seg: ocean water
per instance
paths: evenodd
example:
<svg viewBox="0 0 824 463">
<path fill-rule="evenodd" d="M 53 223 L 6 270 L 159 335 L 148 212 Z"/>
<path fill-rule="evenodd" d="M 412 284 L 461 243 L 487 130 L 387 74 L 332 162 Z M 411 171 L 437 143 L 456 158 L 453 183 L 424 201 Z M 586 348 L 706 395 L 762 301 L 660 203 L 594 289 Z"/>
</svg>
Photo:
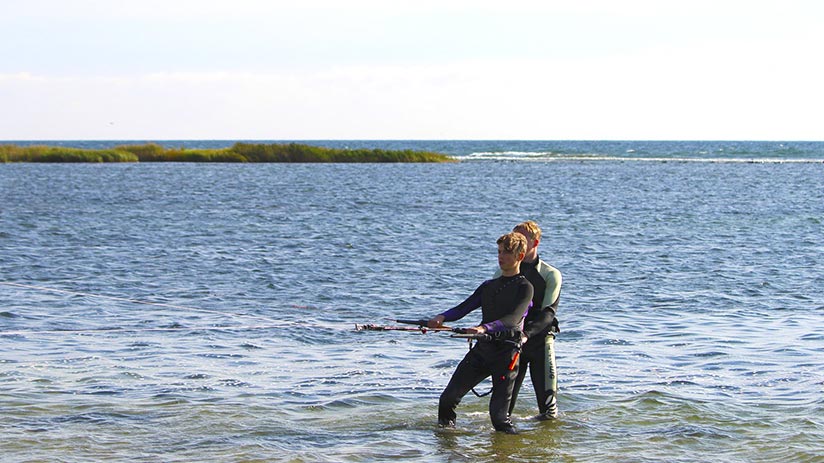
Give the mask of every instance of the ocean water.
<svg viewBox="0 0 824 463">
<path fill-rule="evenodd" d="M 461 163 L 436 164 L 0 164 L 0 454 L 3 462 L 67 461 L 216 462 L 460 461 L 589 462 L 824 462 L 824 258 L 824 142 L 465 142 L 341 141 L 315 143 L 336 146 L 429 149 L 457 156 Z M 559 313 L 562 331 L 557 340 L 560 418 L 540 423 L 528 379 L 513 416 L 520 435 L 495 434 L 487 416 L 488 399 L 468 395 L 458 409 L 457 430 L 436 428 L 437 399 L 468 345 L 443 333 L 355 332 L 355 323 L 391 324 L 393 319 L 428 317 L 457 304 L 496 269 L 496 238 L 524 219 L 538 220 L 545 232 L 540 255 L 565 274 Z M 229 147 L 231 141 L 172 141 L 173 146 Z M 49 142 L 94 148 L 122 142 Z"/>
</svg>

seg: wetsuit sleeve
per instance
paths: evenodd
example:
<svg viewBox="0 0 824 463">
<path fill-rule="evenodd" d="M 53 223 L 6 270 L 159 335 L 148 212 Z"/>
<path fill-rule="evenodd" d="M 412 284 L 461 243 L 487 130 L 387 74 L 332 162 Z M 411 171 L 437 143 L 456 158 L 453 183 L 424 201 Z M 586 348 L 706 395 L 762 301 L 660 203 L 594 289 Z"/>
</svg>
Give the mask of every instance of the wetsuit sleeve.
<svg viewBox="0 0 824 463">
<path fill-rule="evenodd" d="M 532 309 L 535 313 L 524 327 L 524 334 L 528 337 L 548 331 L 555 319 L 558 305 L 562 281 L 562 277 L 561 272 L 551 266 L 546 271 L 540 272 L 546 283 L 546 287 L 541 307 Z"/>
<path fill-rule="evenodd" d="M 550 267 L 543 276 L 546 283 L 546 288 L 544 293 L 544 297 L 541 304 L 541 308 L 548 308 L 552 310 L 553 314 L 556 312 L 562 283 L 562 277 L 561 272 L 554 268 Z"/>
<path fill-rule="evenodd" d="M 481 296 L 483 288 L 488 282 L 484 282 L 465 300 L 458 305 L 440 314 L 440 315 L 444 316 L 444 321 L 454 321 L 462 318 L 482 305 L 482 298 Z"/>
<path fill-rule="evenodd" d="M 522 322 L 532 301 L 533 293 L 533 287 L 525 278 L 520 285 L 513 301 L 513 309 L 508 311 L 507 314 L 499 319 L 482 325 L 486 328 L 487 333 L 494 333 L 509 330 L 522 328 Z"/>
</svg>

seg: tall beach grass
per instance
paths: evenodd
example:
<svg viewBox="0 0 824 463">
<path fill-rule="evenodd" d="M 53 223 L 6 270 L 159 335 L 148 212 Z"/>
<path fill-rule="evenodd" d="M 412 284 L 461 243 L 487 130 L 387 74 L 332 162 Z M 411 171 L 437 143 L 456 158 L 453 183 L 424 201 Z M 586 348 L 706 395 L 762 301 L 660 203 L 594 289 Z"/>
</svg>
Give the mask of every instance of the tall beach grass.
<svg viewBox="0 0 824 463">
<path fill-rule="evenodd" d="M 330 148 L 293 143 L 285 144 L 266 144 L 236 143 L 229 148 L 215 149 L 199 149 L 167 148 L 155 143 L 148 143 L 139 145 L 123 145 L 108 149 L 86 149 L 46 146 L 21 146 L 10 144 L 4 145 L 0 144 L 0 162 L 214 162 L 301 163 L 319 162 L 342 163 L 367 162 L 374 163 L 426 162 L 446 162 L 455 160 L 440 153 L 407 150 L 357 149 L 344 149 Z"/>
</svg>

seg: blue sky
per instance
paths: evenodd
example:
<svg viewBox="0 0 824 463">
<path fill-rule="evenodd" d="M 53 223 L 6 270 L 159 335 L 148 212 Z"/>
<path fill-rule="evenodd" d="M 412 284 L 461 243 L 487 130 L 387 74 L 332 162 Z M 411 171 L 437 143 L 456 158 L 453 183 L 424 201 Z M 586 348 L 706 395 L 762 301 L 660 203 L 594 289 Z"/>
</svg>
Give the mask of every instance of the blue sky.
<svg viewBox="0 0 824 463">
<path fill-rule="evenodd" d="M 641 0 L 513 1 L 346 0 L 260 1 L 253 0 L 0 0 L 0 139 L 684 139 L 823 140 L 824 74 L 824 5 L 814 0 L 694 0 L 687 2 Z"/>
</svg>

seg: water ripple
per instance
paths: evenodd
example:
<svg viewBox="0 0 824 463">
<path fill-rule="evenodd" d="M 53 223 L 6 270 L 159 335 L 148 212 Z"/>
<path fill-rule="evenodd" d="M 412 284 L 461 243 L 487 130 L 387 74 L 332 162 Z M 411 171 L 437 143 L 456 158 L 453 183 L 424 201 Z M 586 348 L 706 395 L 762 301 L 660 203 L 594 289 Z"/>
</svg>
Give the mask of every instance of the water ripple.
<svg viewBox="0 0 824 463">
<path fill-rule="evenodd" d="M 632 461 L 759 461 L 816 461 L 823 435 L 824 342 L 820 230 L 824 190 L 820 166 L 809 164 L 708 164 L 557 161 L 550 163 L 475 162 L 446 165 L 136 165 L 132 166 L 0 165 L 5 198 L 0 219 L 3 247 L 0 281 L 71 291 L 76 295 L 0 284 L 0 365 L 2 453 L 9 461 L 264 461 L 288 458 L 297 461 Z M 526 217 L 545 225 L 541 254 L 564 272 L 558 351 L 561 418 L 549 424 L 532 419 L 537 412 L 529 378 L 513 413 L 522 435 L 498 436 L 489 425 L 487 402 L 468 395 L 460 405 L 458 430 L 442 432 L 435 427 L 437 399 L 468 346 L 439 334 L 356 332 L 354 324 L 431 316 L 457 304 L 495 270 L 494 239 Z M 553 178 L 521 187 L 524 178 Z"/>
</svg>

